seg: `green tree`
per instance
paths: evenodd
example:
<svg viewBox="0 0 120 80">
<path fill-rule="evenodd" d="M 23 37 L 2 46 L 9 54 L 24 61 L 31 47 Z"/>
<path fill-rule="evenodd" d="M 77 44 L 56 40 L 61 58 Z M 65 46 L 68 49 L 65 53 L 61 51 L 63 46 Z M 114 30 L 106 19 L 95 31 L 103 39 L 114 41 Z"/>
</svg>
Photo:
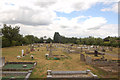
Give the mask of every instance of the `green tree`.
<svg viewBox="0 0 120 80">
<path fill-rule="evenodd" d="M 6 46 L 7 48 L 7 43 L 6 45 L 7 42 L 4 41 L 8 41 L 9 45 L 8 43 L 8 46 L 11 46 L 20 45 L 21 42 L 22 44 L 22 39 L 21 41 L 22 35 L 19 34 L 20 29 L 19 31 L 20 27 L 16 26 L 15 27 L 11 27 L 11 25 L 7 26 L 9 25 L 4 24 L 2 30 L 3 38 L 3 42 L 2 43 L 5 48 Z M 5 44 L 5 46 L 4 45 Z"/>
<path fill-rule="evenodd" d="M 61 37 L 59 33 L 57 32 L 55 32 L 54 37 L 54 42 L 57 43 L 61 42 Z"/>
<path fill-rule="evenodd" d="M 7 47 L 11 46 L 10 42 L 8 38 L 2 37 L 2 47 Z"/>
<path fill-rule="evenodd" d="M 47 43 L 53 42 L 54 41 L 50 38 L 48 38 L 47 41 Z"/>
<path fill-rule="evenodd" d="M 2 29 L 2 33 L 5 38 L 9 38 L 8 39 L 12 45 L 12 40 L 16 40 L 19 34 L 19 31 L 20 27 L 16 26 L 12 28 L 10 24 L 10 26 L 7 26 L 5 23 Z"/>
<path fill-rule="evenodd" d="M 42 36 L 39 40 L 40 43 L 43 43 L 44 40 Z"/>
<path fill-rule="evenodd" d="M 34 41 L 34 36 L 32 35 L 26 35 L 25 38 L 27 42 L 25 43 L 32 44 L 36 41 Z"/>
</svg>

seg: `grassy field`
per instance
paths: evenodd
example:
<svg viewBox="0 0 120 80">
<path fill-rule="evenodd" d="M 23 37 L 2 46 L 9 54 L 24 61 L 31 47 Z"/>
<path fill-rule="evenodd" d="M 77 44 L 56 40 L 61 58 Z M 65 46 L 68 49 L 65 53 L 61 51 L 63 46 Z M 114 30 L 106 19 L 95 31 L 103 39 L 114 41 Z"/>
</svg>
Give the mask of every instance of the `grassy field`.
<svg viewBox="0 0 120 80">
<path fill-rule="evenodd" d="M 68 70 L 75 71 L 80 71 L 89 69 L 94 73 L 100 77 L 104 77 L 104 76 L 99 74 L 99 70 L 96 69 L 89 65 L 87 65 L 83 62 L 80 61 L 80 54 L 69 54 L 62 52 L 61 48 L 58 48 L 57 51 L 53 51 L 53 54 L 61 54 L 59 55 L 63 54 L 69 57 L 68 59 L 54 60 L 46 60 L 45 55 L 45 54 L 50 52 L 46 50 L 46 47 L 45 47 L 36 48 L 40 50 L 38 51 L 34 51 L 22 58 L 21 59 L 17 59 L 18 54 L 19 55 L 21 56 L 21 51 L 22 49 L 26 50 L 24 49 L 28 48 L 28 46 L 16 46 L 14 47 L 2 48 L 2 56 L 4 56 L 6 61 L 12 62 L 10 61 L 19 62 L 37 62 L 37 64 L 33 71 L 31 76 L 29 77 L 34 78 L 46 78 L 47 72 L 47 70 L 62 71 L 70 71 Z M 30 57 L 31 54 L 35 56 L 33 57 L 36 59 L 32 60 Z"/>
</svg>

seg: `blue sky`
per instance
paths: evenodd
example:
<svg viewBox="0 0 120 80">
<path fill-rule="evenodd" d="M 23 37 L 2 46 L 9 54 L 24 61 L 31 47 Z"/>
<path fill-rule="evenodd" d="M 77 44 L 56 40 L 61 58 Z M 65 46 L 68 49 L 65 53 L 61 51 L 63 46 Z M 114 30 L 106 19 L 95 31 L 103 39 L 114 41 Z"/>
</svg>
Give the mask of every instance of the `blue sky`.
<svg viewBox="0 0 120 80">
<path fill-rule="evenodd" d="M 101 9 L 111 7 L 111 5 L 115 4 L 115 2 L 112 3 L 108 5 L 103 4 L 102 2 L 98 2 L 98 3 L 94 5 L 90 8 L 88 10 L 78 11 L 74 11 L 70 13 L 58 12 L 56 12 L 57 16 L 62 17 L 66 17 L 67 19 L 71 19 L 75 17 L 81 16 L 85 15 L 84 16 L 100 17 L 102 17 L 106 18 L 108 22 L 106 23 L 109 24 L 118 24 L 118 13 L 111 11 L 103 11 L 105 12 L 101 11 Z M 84 20 L 86 19 L 81 19 Z"/>
</svg>

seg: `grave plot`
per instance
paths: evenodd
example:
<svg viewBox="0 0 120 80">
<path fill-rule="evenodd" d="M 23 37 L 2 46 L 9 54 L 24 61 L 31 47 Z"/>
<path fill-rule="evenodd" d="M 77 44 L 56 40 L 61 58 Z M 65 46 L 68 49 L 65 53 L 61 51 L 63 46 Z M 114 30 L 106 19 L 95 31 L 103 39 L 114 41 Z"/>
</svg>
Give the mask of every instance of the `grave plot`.
<svg viewBox="0 0 120 80">
<path fill-rule="evenodd" d="M 10 79 L 24 79 L 24 78 L 28 79 L 32 72 L 32 71 L 36 65 L 36 62 L 6 62 L 4 66 L 2 68 L 2 78 L 3 80 Z"/>
<path fill-rule="evenodd" d="M 113 51 L 113 47 L 101 46 L 100 46 L 96 48 L 98 51 L 103 52 L 108 52 L 108 51 L 112 52 Z"/>
<path fill-rule="evenodd" d="M 19 71 L 3 71 L 2 74 L 2 80 L 6 80 L 10 79 L 11 80 L 22 79 L 26 79 L 27 80 L 31 74 L 33 72 L 31 71 L 23 71 L 25 72 Z"/>
<path fill-rule="evenodd" d="M 71 53 L 77 53 L 78 54 L 82 52 L 78 49 L 71 49 L 73 50 L 67 49 L 63 49 L 62 51 L 70 54 Z"/>
<path fill-rule="evenodd" d="M 66 53 L 70 53 L 68 54 L 72 53 L 75 53 L 80 54 L 82 52 L 81 47 L 77 47 L 77 45 L 73 46 L 71 45 L 66 46 L 68 47 L 64 47 L 64 49 L 62 51 Z"/>
<path fill-rule="evenodd" d="M 118 49 L 116 48 L 111 51 L 111 50 L 109 50 L 109 47 L 106 47 L 100 46 L 96 49 L 97 52 L 94 51 L 96 50 L 92 50 L 85 51 L 85 55 L 88 55 L 92 57 L 92 58 L 96 58 L 97 59 L 102 58 L 110 60 L 118 60 Z M 110 49 L 112 49 L 112 47 L 110 47 Z M 100 51 L 100 49 L 101 49 L 101 50 Z M 104 51 L 101 51 L 102 50 Z"/>
<path fill-rule="evenodd" d="M 36 63 L 37 62 L 6 62 L 2 69 L 4 71 L 26 71 L 31 70 L 35 67 Z"/>
<path fill-rule="evenodd" d="M 93 50 L 95 51 L 90 51 L 83 53 L 87 59 L 87 57 L 91 57 L 92 60 L 96 60 L 103 61 L 108 59 L 105 57 L 105 53 L 98 52 L 97 50 Z"/>
<path fill-rule="evenodd" d="M 31 53 L 33 51 L 35 51 L 35 46 L 33 44 L 29 46 L 30 48 Z"/>
<path fill-rule="evenodd" d="M 52 51 L 57 51 L 58 46 L 57 48 L 56 45 L 52 46 L 49 46 L 47 43 L 46 48 L 47 49 L 45 50 L 50 51 L 52 47 Z"/>
<path fill-rule="evenodd" d="M 85 53 L 89 55 L 96 55 L 94 56 L 101 55 L 105 55 L 105 53 L 97 52 L 99 51 L 95 50 L 93 51 L 86 51 Z"/>
<path fill-rule="evenodd" d="M 80 60 L 85 62 L 86 64 L 91 65 L 98 68 L 98 69 L 102 69 L 100 70 L 104 71 L 109 75 L 116 75 L 118 72 L 118 62 L 117 61 L 113 61 L 104 59 L 94 59 L 91 57 L 87 55 L 86 56 L 83 54 L 80 55 Z"/>
<path fill-rule="evenodd" d="M 94 78 L 95 79 L 96 78 L 97 80 L 97 75 L 94 75 L 90 70 L 82 71 L 55 71 L 47 70 L 47 78 Z"/>
<path fill-rule="evenodd" d="M 47 54 L 45 55 L 46 59 L 51 60 L 59 60 L 65 58 L 67 58 L 67 56 L 63 54 L 53 54 L 53 47 L 51 42 L 49 49 L 51 50 L 49 50 L 49 54 Z"/>
<path fill-rule="evenodd" d="M 109 73 L 110 74 L 114 75 L 115 73 L 115 76 L 118 72 L 118 68 L 119 66 L 117 65 L 119 64 L 113 61 L 94 61 L 92 64 L 96 67 L 97 67 Z"/>
</svg>

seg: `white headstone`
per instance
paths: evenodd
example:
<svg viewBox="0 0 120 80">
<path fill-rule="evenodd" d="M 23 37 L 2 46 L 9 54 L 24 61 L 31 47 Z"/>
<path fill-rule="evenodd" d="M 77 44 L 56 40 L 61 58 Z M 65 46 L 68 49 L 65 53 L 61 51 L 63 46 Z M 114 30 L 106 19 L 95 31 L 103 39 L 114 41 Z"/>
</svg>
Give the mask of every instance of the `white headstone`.
<svg viewBox="0 0 120 80">
<path fill-rule="evenodd" d="M 24 55 L 24 50 L 22 48 L 22 58 Z"/>
</svg>

